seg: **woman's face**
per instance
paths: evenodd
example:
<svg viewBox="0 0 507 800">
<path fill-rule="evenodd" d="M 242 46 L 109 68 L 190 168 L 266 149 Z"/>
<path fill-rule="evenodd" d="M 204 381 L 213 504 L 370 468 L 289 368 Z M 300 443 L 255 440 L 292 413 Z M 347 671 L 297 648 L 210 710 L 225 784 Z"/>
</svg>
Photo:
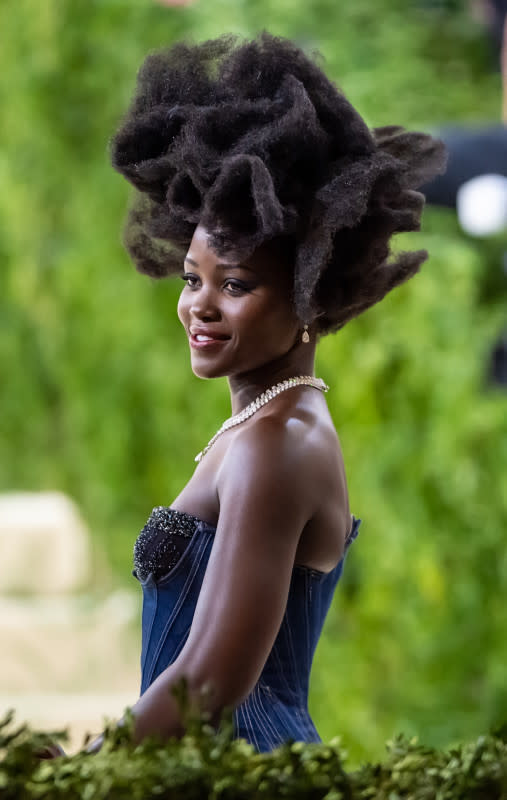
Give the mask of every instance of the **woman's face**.
<svg viewBox="0 0 507 800">
<path fill-rule="evenodd" d="M 183 277 L 186 282 L 178 303 L 178 315 L 189 338 L 192 369 L 197 376 L 204 378 L 239 375 L 255 370 L 283 356 L 292 349 L 299 337 L 300 324 L 292 306 L 292 275 L 288 266 L 276 260 L 268 245 L 259 248 L 250 258 L 239 264 L 217 255 L 208 245 L 208 234 L 205 228 L 198 226 L 195 231 L 185 260 Z"/>
</svg>

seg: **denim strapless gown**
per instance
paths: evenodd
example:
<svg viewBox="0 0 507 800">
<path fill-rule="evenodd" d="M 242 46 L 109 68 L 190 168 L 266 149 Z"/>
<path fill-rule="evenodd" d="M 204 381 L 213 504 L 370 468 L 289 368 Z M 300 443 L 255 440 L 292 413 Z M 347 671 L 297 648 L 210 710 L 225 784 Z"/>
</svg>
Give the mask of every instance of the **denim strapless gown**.
<svg viewBox="0 0 507 800">
<path fill-rule="evenodd" d="M 328 574 L 303 566 L 293 568 L 286 609 L 277 637 L 260 676 L 250 695 L 234 710 L 234 735 L 245 739 L 259 751 L 269 751 L 289 739 L 315 743 L 321 740 L 308 711 L 308 685 L 313 657 L 337 582 L 341 576 L 348 547 L 357 534 L 361 520 L 353 518 L 353 525 L 345 545 L 344 556 Z M 134 575 L 141 583 L 143 594 L 141 670 L 141 695 L 177 657 L 187 639 L 214 539 L 215 528 L 193 516 L 164 506 L 158 506 L 153 511 L 134 546 Z"/>
</svg>

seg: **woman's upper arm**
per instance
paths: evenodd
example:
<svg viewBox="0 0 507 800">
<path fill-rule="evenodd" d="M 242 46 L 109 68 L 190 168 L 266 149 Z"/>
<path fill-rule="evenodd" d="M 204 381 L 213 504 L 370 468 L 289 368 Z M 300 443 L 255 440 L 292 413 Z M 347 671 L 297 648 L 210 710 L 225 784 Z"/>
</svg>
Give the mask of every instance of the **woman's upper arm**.
<svg viewBox="0 0 507 800">
<path fill-rule="evenodd" d="M 265 418 L 253 428 L 237 436 L 230 447 L 219 478 L 220 514 L 216 534 L 188 640 L 177 662 L 195 688 L 208 684 L 214 693 L 217 706 L 236 705 L 249 694 L 260 674 L 275 640 L 285 611 L 297 545 L 310 511 L 307 473 L 305 482 L 295 437 L 276 421 Z"/>
</svg>

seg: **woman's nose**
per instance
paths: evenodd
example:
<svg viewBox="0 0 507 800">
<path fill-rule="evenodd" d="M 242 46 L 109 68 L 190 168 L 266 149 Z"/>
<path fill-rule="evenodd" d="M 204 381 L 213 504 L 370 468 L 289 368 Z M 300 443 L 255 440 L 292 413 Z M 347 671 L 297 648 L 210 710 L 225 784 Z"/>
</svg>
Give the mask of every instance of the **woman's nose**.
<svg viewBox="0 0 507 800">
<path fill-rule="evenodd" d="M 203 320 L 216 320 L 220 318 L 221 314 L 214 292 L 204 287 L 202 287 L 193 293 L 190 309 L 191 314 L 197 319 Z"/>
</svg>

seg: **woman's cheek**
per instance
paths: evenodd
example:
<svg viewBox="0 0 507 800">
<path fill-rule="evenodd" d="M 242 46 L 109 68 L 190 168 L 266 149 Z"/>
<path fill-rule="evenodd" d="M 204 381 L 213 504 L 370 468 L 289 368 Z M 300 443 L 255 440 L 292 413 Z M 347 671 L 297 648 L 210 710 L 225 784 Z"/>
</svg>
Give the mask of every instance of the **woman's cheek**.
<svg viewBox="0 0 507 800">
<path fill-rule="evenodd" d="M 177 314 L 180 321 L 183 326 L 186 327 L 186 322 L 188 318 L 188 310 L 186 301 L 184 297 L 184 290 L 180 295 L 177 306 Z"/>
</svg>

